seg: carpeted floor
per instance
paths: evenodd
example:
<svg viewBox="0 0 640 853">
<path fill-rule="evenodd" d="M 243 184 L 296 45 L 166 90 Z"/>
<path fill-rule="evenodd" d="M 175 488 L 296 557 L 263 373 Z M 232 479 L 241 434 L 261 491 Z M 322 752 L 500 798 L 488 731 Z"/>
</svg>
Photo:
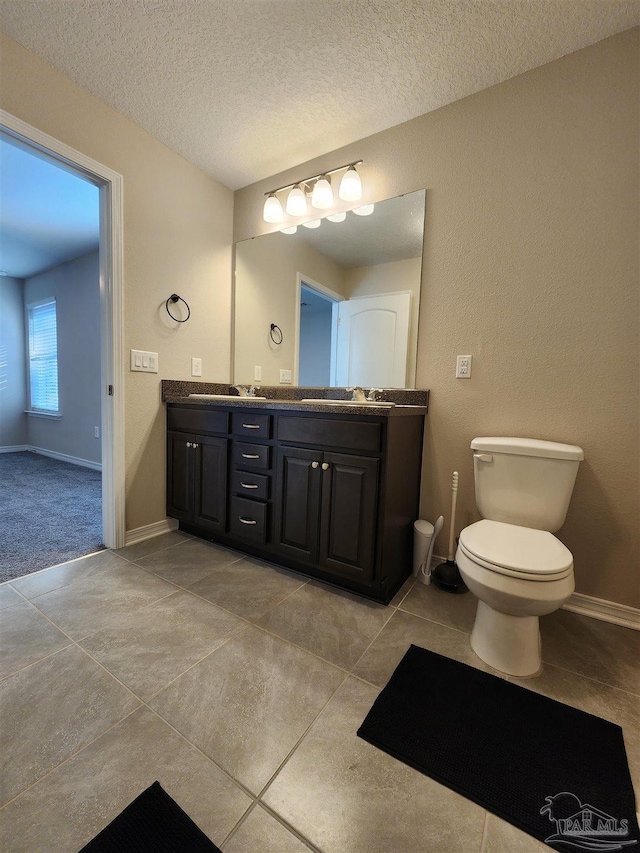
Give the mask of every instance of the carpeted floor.
<svg viewBox="0 0 640 853">
<path fill-rule="evenodd" d="M 29 452 L 0 454 L 0 583 L 102 549 L 101 473 L 96 471 Z"/>
</svg>

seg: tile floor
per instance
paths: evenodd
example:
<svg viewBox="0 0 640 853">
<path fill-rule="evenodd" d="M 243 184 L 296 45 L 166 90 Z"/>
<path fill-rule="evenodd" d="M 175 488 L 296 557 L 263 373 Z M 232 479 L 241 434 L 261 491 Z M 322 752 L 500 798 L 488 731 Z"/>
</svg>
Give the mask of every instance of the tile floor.
<svg viewBox="0 0 640 853">
<path fill-rule="evenodd" d="M 476 605 L 472 595 L 454 596 L 409 580 L 387 608 L 179 533 L 173 533 L 114 552 L 103 552 L 0 586 L 3 657 L 0 673 L 1 749 L 3 760 L 0 820 L 0 848 L 7 853 L 75 853 L 156 778 L 225 853 L 509 853 L 532 853 L 549 849 L 476 805 L 358 739 L 354 732 L 411 642 L 486 670 L 468 645 Z M 540 678 L 520 681 L 522 685 L 611 720 L 623 726 L 634 783 L 640 790 L 640 634 L 564 611 L 542 619 L 544 671 Z"/>
</svg>

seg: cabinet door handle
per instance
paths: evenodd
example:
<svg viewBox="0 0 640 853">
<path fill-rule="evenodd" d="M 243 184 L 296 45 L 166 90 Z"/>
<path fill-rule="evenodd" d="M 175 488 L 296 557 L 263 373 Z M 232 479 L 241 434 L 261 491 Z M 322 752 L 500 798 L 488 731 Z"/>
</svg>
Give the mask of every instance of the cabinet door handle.
<svg viewBox="0 0 640 853">
<path fill-rule="evenodd" d="M 198 448 L 199 444 L 195 443 L 193 443 L 191 447 L 195 449 Z"/>
<path fill-rule="evenodd" d="M 323 463 L 322 464 L 322 470 L 325 471 L 329 469 L 329 463 L 325 463 L 327 462 Z"/>
<path fill-rule="evenodd" d="M 242 453 L 242 458 L 249 459 L 259 459 L 261 455 L 257 454 L 250 454 Z"/>
<path fill-rule="evenodd" d="M 313 469 L 317 469 L 319 466 L 319 462 L 315 461 L 314 460 L 311 464 L 311 466 Z"/>
<path fill-rule="evenodd" d="M 242 426 L 243 428 L 252 429 L 260 429 L 260 425 L 258 424 L 249 424 L 243 423 Z"/>
<path fill-rule="evenodd" d="M 239 519 L 240 522 L 246 525 L 256 525 L 258 521 L 251 519 L 247 519 L 240 516 Z"/>
<path fill-rule="evenodd" d="M 192 443 L 190 442 L 186 442 L 186 446 L 187 448 L 191 448 L 192 447 Z"/>
<path fill-rule="evenodd" d="M 242 482 L 240 484 L 242 488 L 247 489 L 258 489 L 258 485 L 256 484 L 249 484 Z"/>
</svg>

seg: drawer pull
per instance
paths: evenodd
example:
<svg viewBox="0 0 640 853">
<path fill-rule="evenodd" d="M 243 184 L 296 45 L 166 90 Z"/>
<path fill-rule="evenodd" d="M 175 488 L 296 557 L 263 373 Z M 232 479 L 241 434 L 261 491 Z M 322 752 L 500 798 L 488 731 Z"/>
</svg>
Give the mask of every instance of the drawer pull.
<svg viewBox="0 0 640 853">
<path fill-rule="evenodd" d="M 258 454 L 250 454 L 242 453 L 242 458 L 249 459 L 260 459 L 260 455 Z"/>
<path fill-rule="evenodd" d="M 322 470 L 325 471 L 329 469 L 329 463 L 325 463 L 327 462 L 323 463 L 322 464 Z"/>
<path fill-rule="evenodd" d="M 260 487 L 256 484 L 249 484 L 242 482 L 240 484 L 242 488 L 247 489 L 257 489 Z"/>
<path fill-rule="evenodd" d="M 315 461 L 314 460 L 311 464 L 311 466 L 313 469 L 317 469 L 319 466 L 319 462 Z"/>
<path fill-rule="evenodd" d="M 242 427 L 248 429 L 260 429 L 260 425 L 258 424 L 248 424 L 244 423 L 243 422 Z"/>
<path fill-rule="evenodd" d="M 241 516 L 238 517 L 240 522 L 246 525 L 256 525 L 257 521 L 253 519 L 247 519 Z"/>
</svg>

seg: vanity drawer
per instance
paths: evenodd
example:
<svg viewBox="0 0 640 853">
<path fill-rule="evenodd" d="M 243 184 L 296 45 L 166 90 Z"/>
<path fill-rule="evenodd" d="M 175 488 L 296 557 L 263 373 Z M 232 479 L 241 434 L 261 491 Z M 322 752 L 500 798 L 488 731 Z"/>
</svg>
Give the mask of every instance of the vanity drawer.
<svg viewBox="0 0 640 853">
<path fill-rule="evenodd" d="M 234 496 L 230 503 L 230 531 L 232 535 L 262 543 L 266 542 L 267 518 L 267 504 Z"/>
<path fill-rule="evenodd" d="M 211 408 L 181 408 L 170 406 L 167 411 L 167 426 L 168 430 L 188 431 L 194 433 L 228 433 L 229 419 L 229 413 Z"/>
<path fill-rule="evenodd" d="M 270 453 L 270 447 L 265 445 L 235 442 L 233 450 L 233 461 L 236 466 L 244 468 L 252 468 L 265 470 L 269 469 Z"/>
<path fill-rule="evenodd" d="M 381 448 L 382 432 L 382 424 L 363 421 L 348 421 L 318 418 L 304 418 L 281 416 L 278 422 L 278 441 L 319 446 L 327 446 L 336 448 L 378 452 Z"/>
<path fill-rule="evenodd" d="M 267 500 L 269 496 L 269 483 L 270 477 L 267 475 L 262 475 L 244 471 L 234 471 L 232 477 L 232 490 L 235 494 L 260 500 Z"/>
<path fill-rule="evenodd" d="M 232 416 L 232 427 L 234 435 L 256 438 L 264 438 L 269 439 L 271 432 L 271 415 L 259 414 L 254 414 L 248 412 L 234 412 Z"/>
</svg>

